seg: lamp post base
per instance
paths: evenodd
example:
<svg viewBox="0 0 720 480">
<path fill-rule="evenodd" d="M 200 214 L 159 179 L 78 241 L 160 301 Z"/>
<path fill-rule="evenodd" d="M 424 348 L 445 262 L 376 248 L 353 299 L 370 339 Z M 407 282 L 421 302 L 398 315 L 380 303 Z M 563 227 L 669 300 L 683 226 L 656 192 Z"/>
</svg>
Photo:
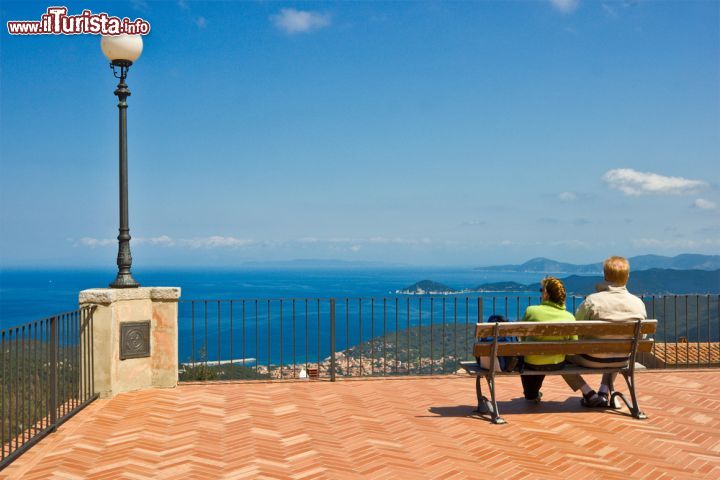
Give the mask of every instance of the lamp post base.
<svg viewBox="0 0 720 480">
<path fill-rule="evenodd" d="M 125 274 L 118 274 L 116 278 L 109 286 L 111 288 L 137 288 L 141 285 L 134 279 L 130 273 Z"/>
</svg>

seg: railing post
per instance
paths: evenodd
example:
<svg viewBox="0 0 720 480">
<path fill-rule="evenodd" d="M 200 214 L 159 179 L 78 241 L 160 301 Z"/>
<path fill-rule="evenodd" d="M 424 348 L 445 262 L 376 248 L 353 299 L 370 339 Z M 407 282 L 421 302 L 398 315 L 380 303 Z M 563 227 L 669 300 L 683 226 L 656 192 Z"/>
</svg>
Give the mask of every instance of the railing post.
<svg viewBox="0 0 720 480">
<path fill-rule="evenodd" d="M 57 368 L 58 364 L 57 359 L 57 317 L 50 317 L 50 387 L 50 403 L 49 407 L 51 431 L 55 431 L 57 427 Z"/>
<path fill-rule="evenodd" d="M 483 321 L 483 299 L 482 297 L 478 297 L 477 302 L 478 300 L 477 311 L 477 323 L 482 323 Z"/>
<path fill-rule="evenodd" d="M 336 366 L 335 349 L 336 351 L 335 338 L 336 320 L 335 299 L 331 297 L 330 302 L 330 378 L 331 382 L 336 382 L 336 371 L 335 373 Z"/>
</svg>

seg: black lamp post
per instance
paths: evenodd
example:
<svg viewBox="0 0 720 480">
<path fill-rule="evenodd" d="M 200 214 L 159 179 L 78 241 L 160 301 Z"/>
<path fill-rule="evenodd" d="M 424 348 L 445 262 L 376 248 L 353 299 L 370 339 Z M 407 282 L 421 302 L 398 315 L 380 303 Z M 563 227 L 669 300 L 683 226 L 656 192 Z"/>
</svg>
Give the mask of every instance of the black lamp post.
<svg viewBox="0 0 720 480">
<path fill-rule="evenodd" d="M 119 79 L 119 83 L 114 93 L 118 97 L 119 121 L 119 220 L 118 251 L 117 260 L 118 272 L 114 281 L 110 284 L 110 288 L 136 288 L 141 285 L 133 278 L 131 273 L 132 259 L 130 247 L 131 237 L 129 233 L 127 155 L 127 97 L 131 94 L 125 82 L 128 71 L 133 62 L 141 55 L 143 46 L 141 35 L 102 36 L 101 45 L 104 54 L 108 58 L 115 77 Z"/>
</svg>

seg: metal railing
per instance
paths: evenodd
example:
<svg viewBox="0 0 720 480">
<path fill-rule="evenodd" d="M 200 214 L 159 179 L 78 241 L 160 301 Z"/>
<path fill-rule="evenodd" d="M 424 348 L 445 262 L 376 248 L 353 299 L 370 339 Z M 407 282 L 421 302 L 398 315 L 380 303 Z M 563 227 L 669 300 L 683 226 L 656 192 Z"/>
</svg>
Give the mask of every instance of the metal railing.
<svg viewBox="0 0 720 480">
<path fill-rule="evenodd" d="M 464 356 L 471 342 L 475 322 L 482 317 L 482 304 L 476 297 L 431 298 L 393 298 L 293 299 L 207 300 L 180 302 L 179 323 L 180 380 L 232 379 L 237 378 L 289 378 L 413 374 L 430 374 L 454 371 L 454 362 Z"/>
<path fill-rule="evenodd" d="M 0 331 L 0 447 L 0 470 L 95 399 L 93 376 L 93 337 L 92 333 L 93 308 L 82 308 Z"/>
<path fill-rule="evenodd" d="M 458 362 L 470 358 L 475 324 L 493 314 L 500 314 L 511 320 L 520 320 L 527 306 L 539 303 L 538 294 L 529 295 L 437 296 L 407 296 L 372 298 L 330 298 L 211 300 L 182 300 L 179 311 L 179 352 L 181 381 L 204 380 L 321 378 L 403 375 L 429 375 L 453 373 L 458 370 Z M 654 351 L 641 360 L 651 368 L 705 367 L 720 366 L 720 328 L 718 318 L 720 295 L 644 296 L 649 318 L 658 318 L 659 324 Z M 567 300 L 567 309 L 575 311 L 584 298 L 574 297 Z"/>
<path fill-rule="evenodd" d="M 667 295 L 663 296 L 643 296 L 649 318 L 658 318 L 658 329 L 655 335 L 655 342 L 652 353 L 642 355 L 639 361 L 650 368 L 689 368 L 720 367 L 720 295 Z"/>
</svg>

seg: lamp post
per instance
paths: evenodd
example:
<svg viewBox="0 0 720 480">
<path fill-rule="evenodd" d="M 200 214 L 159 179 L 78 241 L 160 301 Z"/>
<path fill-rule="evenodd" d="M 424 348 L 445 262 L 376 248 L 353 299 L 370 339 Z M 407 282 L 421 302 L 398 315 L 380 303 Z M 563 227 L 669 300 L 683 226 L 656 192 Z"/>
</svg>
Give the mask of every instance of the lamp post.
<svg viewBox="0 0 720 480">
<path fill-rule="evenodd" d="M 131 237 L 129 233 L 127 159 L 127 97 L 131 94 L 125 82 L 128 71 L 133 62 L 141 55 L 143 47 L 142 37 L 138 35 L 120 35 L 118 36 L 104 36 L 101 40 L 101 47 L 103 52 L 108 59 L 115 77 L 119 79 L 119 83 L 114 93 L 118 97 L 119 121 L 119 220 L 118 251 L 117 260 L 118 272 L 115 280 L 110 284 L 110 288 L 136 288 L 141 285 L 133 278 L 131 272 L 132 258 L 130 248 Z"/>
</svg>

